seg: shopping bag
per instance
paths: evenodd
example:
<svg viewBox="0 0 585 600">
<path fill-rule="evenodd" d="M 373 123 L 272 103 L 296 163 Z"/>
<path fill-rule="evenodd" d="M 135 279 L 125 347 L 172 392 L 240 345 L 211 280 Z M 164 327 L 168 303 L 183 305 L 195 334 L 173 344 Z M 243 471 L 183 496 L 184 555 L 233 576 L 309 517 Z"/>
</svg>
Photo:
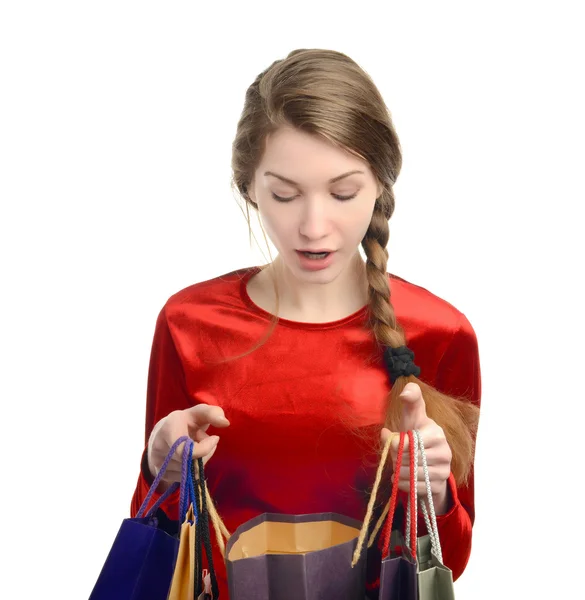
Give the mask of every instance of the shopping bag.
<svg viewBox="0 0 585 600">
<path fill-rule="evenodd" d="M 265 513 L 250 520 L 239 527 L 230 537 L 226 549 L 226 561 L 229 596 L 230 600 L 362 600 L 365 592 L 365 556 L 352 568 L 352 559 L 362 523 L 348 517 L 333 513 L 290 515 Z"/>
<path fill-rule="evenodd" d="M 185 461 L 189 438 L 185 436 L 178 439 L 171 448 L 144 501 L 135 518 L 124 519 L 88 600 L 166 600 L 173 573 L 179 542 L 178 535 L 180 522 L 169 519 L 159 505 L 180 486 L 182 498 L 185 482 L 172 484 L 147 513 L 144 512 L 161 480 L 172 457 L 181 443 L 186 442 L 182 457 Z"/>
<path fill-rule="evenodd" d="M 455 597 L 452 573 L 434 553 L 432 549 L 430 536 L 418 537 L 417 556 L 419 566 L 418 579 L 419 596 L 420 600 L 454 600 Z"/>
<path fill-rule="evenodd" d="M 213 563 L 209 530 L 209 510 L 208 495 L 202 459 L 192 460 L 192 446 L 191 448 L 187 473 L 186 492 L 189 504 L 181 525 L 179 547 L 169 593 L 168 600 L 183 600 L 188 599 L 207 600 L 220 598 L 215 571 Z M 202 569 L 203 549 L 206 554 L 210 569 Z"/>
<path fill-rule="evenodd" d="M 420 454 L 426 485 L 426 500 L 421 498 L 420 502 L 428 534 L 421 537 L 416 537 L 416 549 L 418 568 L 418 586 L 419 600 L 455 600 L 452 571 L 442 563 L 442 555 L 432 495 L 424 445 L 422 437 L 418 430 L 414 430 L 411 435 L 414 440 L 414 464 L 418 465 L 418 458 Z M 415 508 L 412 522 L 416 524 L 417 516 L 416 505 L 418 501 L 415 497 Z M 407 524 L 410 523 L 411 501 L 407 513 Z"/>
</svg>

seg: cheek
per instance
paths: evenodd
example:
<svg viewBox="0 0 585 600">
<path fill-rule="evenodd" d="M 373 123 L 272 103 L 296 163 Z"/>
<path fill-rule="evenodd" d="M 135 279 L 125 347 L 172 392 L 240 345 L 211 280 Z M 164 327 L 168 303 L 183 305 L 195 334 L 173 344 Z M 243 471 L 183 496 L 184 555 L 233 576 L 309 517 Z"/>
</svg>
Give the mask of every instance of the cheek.
<svg viewBox="0 0 585 600">
<path fill-rule="evenodd" d="M 261 214 L 262 223 L 267 234 L 275 246 L 279 247 L 279 241 L 284 240 L 289 236 L 287 225 L 290 222 L 284 219 L 279 218 L 270 211 L 262 211 Z"/>
<path fill-rule="evenodd" d="M 344 230 L 346 233 L 347 237 L 352 239 L 358 243 L 362 240 L 369 227 L 371 220 L 371 213 L 365 213 L 362 211 L 356 211 L 356 213 L 348 214 L 346 219 L 344 217 Z"/>
</svg>

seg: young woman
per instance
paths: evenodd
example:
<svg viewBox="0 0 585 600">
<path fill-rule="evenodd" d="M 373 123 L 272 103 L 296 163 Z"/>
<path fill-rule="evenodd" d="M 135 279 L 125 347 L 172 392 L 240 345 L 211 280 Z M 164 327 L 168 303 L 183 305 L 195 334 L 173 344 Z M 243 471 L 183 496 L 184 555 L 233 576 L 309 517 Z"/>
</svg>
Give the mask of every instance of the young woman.
<svg viewBox="0 0 585 600">
<path fill-rule="evenodd" d="M 134 516 L 174 440 L 185 434 L 197 441 L 196 456 L 206 457 L 209 491 L 229 531 L 263 512 L 299 514 L 334 511 L 363 521 L 382 446 L 389 432 L 420 428 L 426 448 L 444 562 L 458 579 L 469 560 L 474 509 L 473 460 L 481 391 L 480 367 L 476 335 L 466 316 L 444 299 L 387 271 L 389 224 L 395 205 L 393 189 L 401 168 L 401 150 L 387 107 L 370 77 L 344 54 L 326 50 L 296 50 L 261 73 L 248 89 L 233 145 L 233 182 L 248 209 L 258 210 L 264 229 L 279 252 L 275 260 L 262 267 L 245 268 L 190 286 L 169 297 L 156 321 L 148 378 L 145 449 L 131 511 Z M 408 452 L 397 469 L 395 442 L 391 450 L 392 470 L 400 476 L 400 489 L 408 490 Z M 215 558 L 222 598 L 227 598 L 225 567 L 219 553 Z M 180 479 L 180 450 L 167 471 L 166 485 Z M 177 494 L 163 505 L 170 517 L 177 518 Z M 374 559 L 368 588 L 374 598 L 376 576 Z M 388 501 L 389 478 L 377 507 Z M 220 224 L 216 225 L 218 244 L 226 244 Z M 425 490 L 421 469 L 419 494 Z"/>
</svg>

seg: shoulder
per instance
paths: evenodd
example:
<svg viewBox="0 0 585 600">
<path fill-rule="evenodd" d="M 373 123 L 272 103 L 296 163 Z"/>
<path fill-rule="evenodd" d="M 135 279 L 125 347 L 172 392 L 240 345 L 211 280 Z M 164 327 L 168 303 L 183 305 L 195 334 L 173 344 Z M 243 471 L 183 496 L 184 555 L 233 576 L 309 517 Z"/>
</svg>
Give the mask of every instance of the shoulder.
<svg viewBox="0 0 585 600">
<path fill-rule="evenodd" d="M 241 288 L 242 280 L 257 267 L 245 267 L 191 284 L 171 294 L 165 302 L 160 312 L 171 325 L 178 325 L 187 321 L 191 322 L 203 318 L 213 310 L 214 314 L 223 307 L 242 308 Z"/>
<path fill-rule="evenodd" d="M 388 273 L 391 295 L 390 299 L 395 311 L 396 317 L 400 324 L 415 331 L 421 328 L 439 331 L 446 335 L 455 334 L 459 332 L 475 335 L 470 322 L 464 313 L 446 299 L 430 291 L 421 285 L 412 282 L 392 273 Z"/>
<path fill-rule="evenodd" d="M 243 278 L 252 270 L 257 267 L 246 267 L 240 269 L 219 275 L 209 279 L 194 283 L 173 293 L 166 301 L 166 306 L 171 307 L 203 300 L 206 298 L 216 298 L 222 295 L 231 295 L 235 293 L 239 293 L 239 287 Z"/>
</svg>

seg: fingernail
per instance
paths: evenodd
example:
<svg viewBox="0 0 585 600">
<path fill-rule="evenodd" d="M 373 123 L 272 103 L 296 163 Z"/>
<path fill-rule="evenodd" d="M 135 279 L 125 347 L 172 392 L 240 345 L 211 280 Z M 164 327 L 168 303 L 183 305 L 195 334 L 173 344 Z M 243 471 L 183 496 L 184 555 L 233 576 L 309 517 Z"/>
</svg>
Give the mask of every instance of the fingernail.
<svg viewBox="0 0 585 600">
<path fill-rule="evenodd" d="M 218 443 L 220 439 L 220 437 L 216 435 L 212 436 L 210 436 L 210 440 L 211 440 L 213 445 L 216 446 Z"/>
</svg>

